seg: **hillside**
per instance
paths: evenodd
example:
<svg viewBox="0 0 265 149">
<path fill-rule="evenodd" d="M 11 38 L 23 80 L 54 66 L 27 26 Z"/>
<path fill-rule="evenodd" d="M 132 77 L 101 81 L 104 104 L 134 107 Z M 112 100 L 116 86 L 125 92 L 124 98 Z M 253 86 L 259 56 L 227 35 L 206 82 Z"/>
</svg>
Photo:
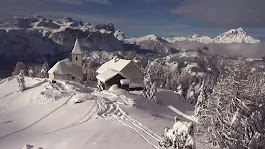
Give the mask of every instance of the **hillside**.
<svg viewBox="0 0 265 149">
<path fill-rule="evenodd" d="M 111 149 L 122 148 L 154 148 L 157 144 L 159 138 L 163 132 L 164 127 L 173 125 L 173 118 L 176 114 L 183 120 L 190 121 L 188 118 L 192 117 L 194 108 L 191 104 L 178 100 L 173 92 L 165 90 L 160 90 L 158 96 L 163 101 L 164 105 L 159 105 L 149 101 L 141 96 L 138 92 L 125 93 L 122 95 L 107 91 L 101 92 L 96 91 L 92 88 L 85 88 L 75 83 L 69 82 L 57 81 L 57 83 L 51 83 L 47 80 L 26 78 L 26 83 L 27 89 L 21 93 L 17 91 L 17 85 L 15 76 L 3 80 L 0 84 L 0 121 L 0 146 L 4 148 L 9 148 L 20 149 L 26 144 L 34 145 L 34 147 L 39 147 L 52 149 L 59 148 L 69 149 L 76 148 L 107 148 Z M 167 107 L 169 105 L 179 109 L 177 114 Z M 73 104 L 76 100 L 81 100 L 85 102 Z M 206 148 L 199 145 L 198 143 L 198 148 Z M 164 99 L 165 95 L 169 98 Z"/>
</svg>

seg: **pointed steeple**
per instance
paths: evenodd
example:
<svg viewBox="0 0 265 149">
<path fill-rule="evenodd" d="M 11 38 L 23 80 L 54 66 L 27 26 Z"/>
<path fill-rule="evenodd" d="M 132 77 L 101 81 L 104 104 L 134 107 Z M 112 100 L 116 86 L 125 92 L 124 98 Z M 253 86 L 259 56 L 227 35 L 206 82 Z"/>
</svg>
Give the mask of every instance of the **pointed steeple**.
<svg viewBox="0 0 265 149">
<path fill-rule="evenodd" d="M 73 54 L 77 55 L 81 55 L 82 54 L 80 44 L 78 39 L 76 39 L 74 47 L 71 54 L 73 55 Z"/>
</svg>

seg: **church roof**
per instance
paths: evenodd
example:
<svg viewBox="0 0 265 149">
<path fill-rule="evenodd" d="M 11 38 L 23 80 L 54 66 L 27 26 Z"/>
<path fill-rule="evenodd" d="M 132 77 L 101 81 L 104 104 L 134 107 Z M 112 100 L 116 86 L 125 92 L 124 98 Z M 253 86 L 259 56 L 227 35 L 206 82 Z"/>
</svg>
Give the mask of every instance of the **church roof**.
<svg viewBox="0 0 265 149">
<path fill-rule="evenodd" d="M 78 66 L 72 64 L 71 60 L 67 58 L 67 59 L 62 60 L 57 62 L 48 72 L 48 73 L 57 74 L 61 74 L 61 75 L 65 74 L 69 75 L 68 74 L 77 78 L 80 80 L 82 80 L 83 76 L 82 71 Z"/>
<path fill-rule="evenodd" d="M 82 52 L 79 41 L 80 40 L 76 39 L 74 47 L 72 51 L 72 54 L 76 54 L 81 55 L 82 53 Z"/>
</svg>

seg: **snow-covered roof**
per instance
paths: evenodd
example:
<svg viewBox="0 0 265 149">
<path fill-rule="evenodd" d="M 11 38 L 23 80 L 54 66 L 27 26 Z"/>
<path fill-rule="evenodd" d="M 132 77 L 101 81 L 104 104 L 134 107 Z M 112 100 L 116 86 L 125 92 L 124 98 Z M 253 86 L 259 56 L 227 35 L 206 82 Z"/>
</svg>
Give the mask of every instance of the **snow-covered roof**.
<svg viewBox="0 0 265 149">
<path fill-rule="evenodd" d="M 130 80 L 126 79 L 122 79 L 121 78 L 120 83 L 123 84 L 129 85 L 130 84 Z"/>
<path fill-rule="evenodd" d="M 143 88 L 144 87 L 143 84 L 135 83 L 130 83 L 129 86 L 129 88 Z"/>
<path fill-rule="evenodd" d="M 72 54 L 77 54 L 81 55 L 82 53 L 79 41 L 80 40 L 76 39 L 74 47 L 72 51 Z"/>
<path fill-rule="evenodd" d="M 72 64 L 71 60 L 67 58 L 67 59 L 62 60 L 56 63 L 48 72 L 48 73 L 55 74 L 68 74 L 73 76 L 79 79 L 80 80 L 82 80 L 83 76 L 81 68 L 75 65 L 72 65 Z"/>
<path fill-rule="evenodd" d="M 131 60 L 127 60 L 123 59 L 113 58 L 113 59 L 105 63 L 98 68 L 96 72 L 100 74 L 101 73 L 105 72 L 105 71 L 110 69 L 120 72 L 122 72 L 120 71 L 130 63 L 132 62 L 139 70 L 140 71 L 143 73 L 139 67 Z"/>
<path fill-rule="evenodd" d="M 119 74 L 119 72 L 115 70 L 111 69 L 109 69 L 100 74 L 96 76 L 97 79 L 104 83 L 112 78 L 118 74 Z"/>
<path fill-rule="evenodd" d="M 102 73 L 106 71 L 107 70 L 111 69 L 119 72 L 126 66 L 131 62 L 131 60 L 119 59 L 116 58 L 116 61 L 115 58 L 105 63 L 98 68 L 96 72 L 98 73 Z"/>
</svg>

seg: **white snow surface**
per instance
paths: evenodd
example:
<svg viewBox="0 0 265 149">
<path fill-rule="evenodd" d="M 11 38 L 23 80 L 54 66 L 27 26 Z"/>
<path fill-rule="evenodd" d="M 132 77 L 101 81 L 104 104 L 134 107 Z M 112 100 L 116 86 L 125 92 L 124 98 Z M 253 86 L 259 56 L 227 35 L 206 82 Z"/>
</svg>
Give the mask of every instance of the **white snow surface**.
<svg viewBox="0 0 265 149">
<path fill-rule="evenodd" d="M 0 144 L 1 148 L 10 149 L 22 149 L 26 144 L 34 146 L 34 148 L 41 147 L 45 149 L 56 149 L 60 148 L 67 149 L 71 149 L 75 148 L 82 149 L 91 149 L 106 148 L 110 149 L 125 148 L 129 149 L 142 148 L 151 149 L 156 147 L 165 127 L 174 125 L 174 117 L 177 116 L 184 121 L 190 122 L 185 115 L 192 115 L 194 108 L 191 104 L 185 102 L 178 99 L 172 91 L 166 90 L 158 90 L 158 98 L 163 101 L 163 105 L 156 104 L 144 98 L 140 92 L 126 92 L 120 93 L 109 91 L 104 91 L 100 92 L 84 87 L 80 84 L 68 81 L 61 81 L 57 80 L 57 83 L 50 83 L 50 80 L 31 78 L 25 77 L 26 87 L 26 91 L 20 92 L 17 89 L 16 76 L 4 79 L 0 83 Z M 45 103 L 39 102 L 32 103 L 32 101 L 39 101 L 38 97 L 42 94 L 48 98 L 54 93 L 57 93 L 51 97 L 55 99 Z M 176 113 L 167 107 L 169 105 L 173 106 L 182 112 L 182 116 Z M 201 148 L 205 149 L 209 147 L 196 143 L 197 148 Z M 82 99 L 82 102 L 74 104 L 72 101 Z"/>
</svg>

